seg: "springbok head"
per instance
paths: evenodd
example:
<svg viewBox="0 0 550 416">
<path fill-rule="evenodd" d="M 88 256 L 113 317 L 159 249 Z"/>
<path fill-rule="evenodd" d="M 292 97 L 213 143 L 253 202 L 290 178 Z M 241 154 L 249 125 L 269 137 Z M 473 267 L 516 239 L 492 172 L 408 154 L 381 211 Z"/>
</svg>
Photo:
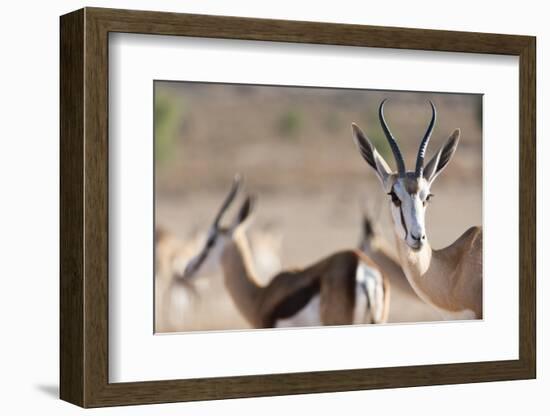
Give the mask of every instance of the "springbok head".
<svg viewBox="0 0 550 416">
<path fill-rule="evenodd" d="M 222 218 L 236 197 L 241 186 L 241 180 L 239 175 L 236 175 L 234 179 L 230 190 L 223 202 L 215 217 L 213 222 L 208 231 L 205 243 L 201 250 L 188 263 L 181 278 L 186 279 L 196 276 L 199 272 L 208 274 L 216 271 L 224 248 L 228 241 L 230 241 L 237 230 L 244 230 L 250 219 L 253 205 L 253 200 L 251 196 L 247 196 L 240 208 L 236 216 L 229 226 L 222 226 L 221 223 Z"/>
<path fill-rule="evenodd" d="M 390 207 L 395 230 L 398 237 L 403 239 L 409 247 L 415 250 L 420 250 L 426 241 L 425 216 L 426 209 L 432 195 L 430 191 L 431 186 L 436 177 L 440 174 L 450 161 L 457 147 L 461 130 L 456 129 L 426 165 L 424 163 L 426 149 L 436 122 L 436 108 L 430 100 L 432 114 L 430 122 L 419 147 L 414 171 L 407 171 L 402 153 L 396 140 L 390 131 L 384 116 L 384 106 L 387 100 L 386 98 L 379 106 L 379 117 L 382 128 L 391 148 L 397 167 L 397 172 L 392 171 L 387 163 L 358 126 L 352 122 L 353 138 L 361 154 L 365 160 L 375 171 L 384 189 L 391 199 Z"/>
</svg>

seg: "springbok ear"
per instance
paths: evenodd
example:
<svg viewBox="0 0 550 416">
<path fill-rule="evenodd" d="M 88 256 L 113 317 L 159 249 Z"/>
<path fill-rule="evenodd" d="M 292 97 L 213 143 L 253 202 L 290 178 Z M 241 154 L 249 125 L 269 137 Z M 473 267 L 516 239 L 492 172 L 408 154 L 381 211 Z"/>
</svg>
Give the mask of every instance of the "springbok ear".
<svg viewBox="0 0 550 416">
<path fill-rule="evenodd" d="M 440 174 L 450 161 L 458 146 L 460 135 L 460 129 L 455 129 L 454 131 L 437 153 L 433 156 L 424 169 L 423 174 L 424 178 L 430 183 Z"/>
<path fill-rule="evenodd" d="M 243 203 L 240 208 L 233 224 L 232 228 L 236 228 L 249 223 L 251 219 L 254 205 L 255 199 L 252 195 L 248 195 Z"/>
<path fill-rule="evenodd" d="M 352 132 L 354 141 L 365 161 L 376 171 L 377 175 L 381 181 L 384 187 L 386 180 L 391 173 L 391 169 L 387 163 L 377 151 L 370 141 L 360 128 L 354 123 L 352 123 Z"/>
</svg>

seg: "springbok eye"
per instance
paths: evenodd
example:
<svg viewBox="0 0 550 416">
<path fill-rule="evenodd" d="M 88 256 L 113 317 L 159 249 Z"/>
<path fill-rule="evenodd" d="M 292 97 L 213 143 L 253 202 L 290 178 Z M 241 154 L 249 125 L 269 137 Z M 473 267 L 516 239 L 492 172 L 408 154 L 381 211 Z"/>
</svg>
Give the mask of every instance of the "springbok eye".
<svg viewBox="0 0 550 416">
<path fill-rule="evenodd" d="M 429 202 L 434 195 L 432 194 L 428 194 L 424 202 L 423 203 L 424 206 L 426 206 L 427 202 Z"/>
<path fill-rule="evenodd" d="M 387 194 L 390 195 L 392 202 L 392 203 L 398 207 L 402 206 L 401 205 L 401 201 L 398 196 L 397 196 L 393 190 Z"/>
</svg>

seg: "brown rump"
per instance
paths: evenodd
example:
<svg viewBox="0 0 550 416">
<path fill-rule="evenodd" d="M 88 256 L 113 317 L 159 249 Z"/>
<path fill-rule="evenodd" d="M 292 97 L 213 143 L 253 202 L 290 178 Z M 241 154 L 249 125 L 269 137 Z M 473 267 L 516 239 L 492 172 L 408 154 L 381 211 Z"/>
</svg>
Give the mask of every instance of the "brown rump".
<svg viewBox="0 0 550 416">
<path fill-rule="evenodd" d="M 285 271 L 278 274 L 265 289 L 260 303 L 266 317 L 263 323 L 263 327 L 273 327 L 279 319 L 283 319 L 293 316 L 308 304 L 314 296 L 320 293 L 321 299 L 321 320 L 324 325 L 337 325 L 348 324 L 352 322 L 355 303 L 355 282 L 357 265 L 359 260 L 357 251 L 349 250 L 336 253 L 303 270 Z M 340 290 L 343 281 L 346 282 L 345 291 Z"/>
</svg>

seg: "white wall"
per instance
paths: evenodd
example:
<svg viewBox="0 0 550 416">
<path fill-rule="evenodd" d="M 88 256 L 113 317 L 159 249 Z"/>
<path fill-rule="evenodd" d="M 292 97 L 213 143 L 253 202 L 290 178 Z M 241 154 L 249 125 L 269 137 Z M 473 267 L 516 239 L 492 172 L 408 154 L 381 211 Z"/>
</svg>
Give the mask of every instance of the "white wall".
<svg viewBox="0 0 550 416">
<path fill-rule="evenodd" d="M 539 214 L 549 205 L 543 201 L 542 184 L 549 171 L 542 168 L 543 155 L 549 156 L 549 146 L 542 140 L 543 104 L 550 96 L 547 79 L 542 75 L 550 69 L 543 66 L 550 53 L 550 28 L 543 2 L 526 0 L 505 5 L 503 1 L 496 2 L 466 1 L 454 2 L 432 1 L 356 2 L 345 0 L 327 2 L 261 1 L 232 0 L 223 3 L 216 1 L 88 1 L 53 0 L 48 2 L 4 2 L 0 18 L 1 41 L 0 86 L 1 123 L 0 138 L 0 180 L 2 191 L 0 206 L 0 301 L 2 330 L 0 346 L 0 408 L 4 414 L 37 410 L 44 414 L 74 414 L 81 410 L 56 399 L 58 379 L 58 62 L 58 16 L 83 6 L 97 6 L 306 20 L 537 35 L 538 39 L 538 62 Z M 550 231 L 547 220 L 543 223 L 539 215 L 539 270 L 538 274 L 539 348 L 538 380 L 346 393 L 149 406 L 87 412 L 91 414 L 226 414 L 236 412 L 244 414 L 279 414 L 283 412 L 314 412 L 318 414 L 373 414 L 380 411 L 386 414 L 461 415 L 474 411 L 478 414 L 547 414 L 550 365 L 543 352 L 549 332 L 542 333 L 542 324 L 549 314 L 542 301 L 550 297 L 543 276 L 542 246 Z"/>
</svg>

